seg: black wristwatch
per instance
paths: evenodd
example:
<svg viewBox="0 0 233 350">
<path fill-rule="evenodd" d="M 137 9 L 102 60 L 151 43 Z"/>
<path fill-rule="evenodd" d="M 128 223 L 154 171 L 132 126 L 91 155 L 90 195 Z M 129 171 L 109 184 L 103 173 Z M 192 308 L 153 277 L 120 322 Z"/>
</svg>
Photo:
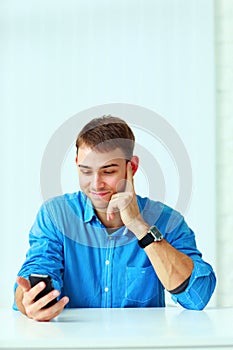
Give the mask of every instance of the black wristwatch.
<svg viewBox="0 0 233 350">
<path fill-rule="evenodd" d="M 156 227 L 157 226 L 151 226 L 148 231 L 146 235 L 140 240 L 138 240 L 138 243 L 141 248 L 144 248 L 153 242 L 161 241 L 163 239 L 163 235 L 162 234 Z"/>
</svg>

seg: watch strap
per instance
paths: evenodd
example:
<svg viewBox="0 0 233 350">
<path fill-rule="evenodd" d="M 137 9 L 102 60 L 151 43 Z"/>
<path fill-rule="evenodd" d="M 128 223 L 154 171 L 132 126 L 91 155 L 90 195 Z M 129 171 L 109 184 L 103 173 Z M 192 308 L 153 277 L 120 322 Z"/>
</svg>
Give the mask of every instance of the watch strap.
<svg viewBox="0 0 233 350">
<path fill-rule="evenodd" d="M 154 237 L 149 231 L 142 239 L 138 241 L 138 243 L 141 248 L 145 248 L 145 247 L 153 242 L 154 242 Z"/>
<path fill-rule="evenodd" d="M 145 248 L 145 247 L 153 242 L 160 241 L 164 238 L 163 237 L 162 233 L 158 230 L 156 226 L 151 226 L 147 233 L 142 239 L 138 241 L 138 243 L 141 248 Z"/>
</svg>

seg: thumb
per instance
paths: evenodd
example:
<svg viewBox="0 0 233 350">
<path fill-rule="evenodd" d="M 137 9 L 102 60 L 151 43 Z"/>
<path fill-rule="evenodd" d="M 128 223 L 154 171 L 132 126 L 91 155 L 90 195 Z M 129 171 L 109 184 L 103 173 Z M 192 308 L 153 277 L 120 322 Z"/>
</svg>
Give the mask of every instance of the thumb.
<svg viewBox="0 0 233 350">
<path fill-rule="evenodd" d="M 24 292 L 28 292 L 26 291 L 30 290 L 31 286 L 29 280 L 26 279 L 20 276 L 19 275 L 16 279 L 16 281 L 21 288 L 22 288 Z"/>
</svg>

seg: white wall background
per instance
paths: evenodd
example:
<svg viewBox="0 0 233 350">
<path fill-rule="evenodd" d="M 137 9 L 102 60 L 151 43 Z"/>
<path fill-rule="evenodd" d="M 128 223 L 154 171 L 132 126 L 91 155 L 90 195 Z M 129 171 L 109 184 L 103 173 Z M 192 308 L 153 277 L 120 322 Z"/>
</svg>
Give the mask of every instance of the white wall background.
<svg viewBox="0 0 233 350">
<path fill-rule="evenodd" d="M 233 280 L 233 247 L 232 243 L 233 223 L 232 207 L 233 189 L 233 94 L 233 1 L 229 0 L 217 0 L 215 4 L 216 5 L 215 16 L 215 36 L 216 58 L 216 88 L 217 136 L 216 140 L 217 158 L 217 209 L 216 213 L 217 221 L 217 247 L 218 245 L 217 256 L 218 286 L 218 303 L 223 306 L 233 306 L 233 296 L 232 292 Z"/>
<path fill-rule="evenodd" d="M 0 260 L 0 273 L 1 289 L 0 306 L 10 306 L 12 302 L 12 289 L 16 274 L 24 258 L 27 247 L 28 232 L 42 201 L 40 189 L 40 172 L 41 162 L 46 145 L 57 128 L 74 114 L 94 106 L 111 103 L 127 103 L 143 106 L 162 115 L 178 133 L 183 141 L 191 160 L 193 171 L 193 192 L 189 209 L 184 214 L 189 224 L 196 232 L 199 248 L 203 251 L 204 258 L 215 266 L 215 121 L 214 28 L 214 8 L 212 0 L 128 0 L 106 1 L 43 0 L 39 1 L 25 0 L 2 0 L 0 4 L 1 86 L 1 103 L 0 108 L 1 124 L 1 170 L 0 175 L 1 197 L 1 208 L 0 233 L 1 237 Z M 66 168 L 72 156 L 68 153 L 63 172 L 63 191 L 76 190 L 75 182 L 71 190 L 74 177 L 75 167 L 71 165 L 70 176 Z M 173 205 L 173 197 L 168 195 L 166 203 Z M 167 188 L 172 189 L 172 181 Z"/>
</svg>

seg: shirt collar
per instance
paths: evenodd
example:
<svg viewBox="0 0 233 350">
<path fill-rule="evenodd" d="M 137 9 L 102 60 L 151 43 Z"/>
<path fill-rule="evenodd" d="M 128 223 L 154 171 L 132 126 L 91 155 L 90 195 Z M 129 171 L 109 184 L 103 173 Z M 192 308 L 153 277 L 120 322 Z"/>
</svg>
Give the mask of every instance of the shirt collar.
<svg viewBox="0 0 233 350">
<path fill-rule="evenodd" d="M 87 223 L 85 222 L 90 222 L 93 218 L 94 216 L 96 219 L 96 215 L 92 204 L 90 199 L 83 193 L 84 201 L 84 222 Z"/>
</svg>

